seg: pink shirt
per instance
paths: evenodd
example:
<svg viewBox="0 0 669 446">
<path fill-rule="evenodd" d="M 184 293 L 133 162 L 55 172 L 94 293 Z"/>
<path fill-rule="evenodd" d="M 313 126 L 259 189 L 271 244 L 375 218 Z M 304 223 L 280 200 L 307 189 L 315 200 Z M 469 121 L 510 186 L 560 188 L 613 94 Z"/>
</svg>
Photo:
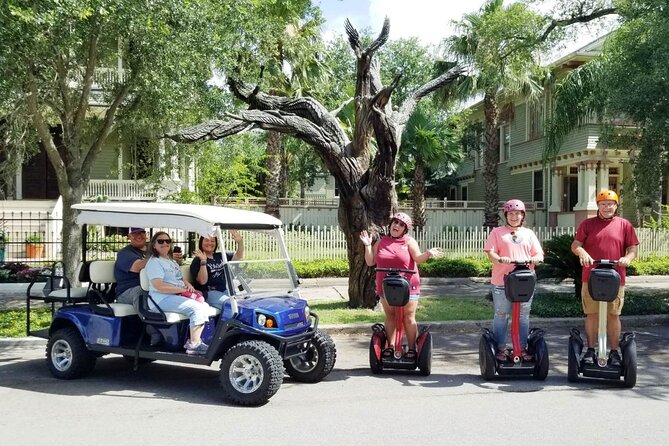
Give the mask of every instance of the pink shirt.
<svg viewBox="0 0 669 446">
<path fill-rule="evenodd" d="M 383 236 L 379 241 L 376 256 L 376 268 L 398 268 L 417 271 L 413 274 L 403 274 L 410 284 L 410 295 L 416 295 L 420 294 L 420 279 L 417 267 L 415 262 L 411 256 L 408 247 L 408 243 L 411 237 L 406 235 L 397 239 L 387 236 Z M 376 277 L 376 291 L 378 296 L 383 296 L 382 281 L 388 272 L 377 272 Z"/>
<path fill-rule="evenodd" d="M 593 217 L 583 221 L 579 226 L 575 235 L 575 239 L 583 244 L 583 249 L 595 260 L 616 260 L 625 255 L 627 248 L 639 244 L 637 236 L 631 223 L 624 218 L 614 217 L 609 220 L 602 219 L 598 217 Z M 621 277 L 621 285 L 625 285 L 626 268 L 616 265 L 616 269 Z M 592 266 L 587 268 L 582 268 L 582 279 L 584 284 L 587 284 Z"/>
<path fill-rule="evenodd" d="M 512 230 L 505 226 L 501 226 L 493 229 L 485 243 L 484 250 L 486 252 L 493 251 L 501 257 L 508 257 L 513 261 L 524 261 L 529 259 L 534 256 L 543 255 L 543 251 L 537 238 L 534 232 L 528 228 L 520 227 Z M 511 264 L 507 264 L 493 263 L 491 283 L 498 286 L 504 285 L 504 276 L 514 270 L 515 265 Z M 531 264 L 530 268 L 535 268 Z"/>
</svg>

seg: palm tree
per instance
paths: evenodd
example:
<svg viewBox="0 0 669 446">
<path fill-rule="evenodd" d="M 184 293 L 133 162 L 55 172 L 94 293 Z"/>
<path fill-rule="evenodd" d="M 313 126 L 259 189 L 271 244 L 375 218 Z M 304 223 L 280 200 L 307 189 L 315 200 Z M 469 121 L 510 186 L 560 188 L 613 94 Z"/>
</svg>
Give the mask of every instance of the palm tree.
<svg viewBox="0 0 669 446">
<path fill-rule="evenodd" d="M 458 144 L 459 140 L 444 117 L 426 103 L 420 103 L 407 122 L 403 137 L 404 143 L 404 149 L 400 154 L 400 163 L 410 166 L 413 172 L 412 196 L 413 206 L 412 218 L 417 229 L 423 228 L 426 224 L 425 207 L 425 194 L 429 173 L 439 171 L 447 174 L 452 173 L 463 158 L 463 154 Z"/>
<path fill-rule="evenodd" d="M 466 14 L 456 26 L 460 34 L 447 39 L 445 43 L 448 52 L 462 63 L 467 64 L 472 68 L 473 73 L 460 87 L 460 96 L 473 98 L 483 95 L 485 150 L 484 155 L 485 217 L 484 226 L 492 228 L 498 225 L 498 203 L 497 166 L 499 162 L 499 122 L 500 110 L 521 92 L 531 98 L 537 98 L 542 91 L 540 82 L 543 72 L 537 61 L 537 55 L 548 47 L 548 40 L 537 40 L 545 23 L 544 18 L 528 9 L 527 5 L 516 3 L 505 7 L 502 0 L 488 0 L 477 13 Z"/>
<path fill-rule="evenodd" d="M 278 39 L 276 57 L 268 61 L 266 69 L 269 74 L 270 94 L 287 97 L 296 96 L 308 96 L 316 84 L 326 81 L 329 74 L 319 57 L 313 57 L 313 53 L 318 53 L 322 46 L 320 30 L 322 19 L 319 13 L 310 8 L 305 14 L 310 19 L 302 23 L 297 18 L 286 26 L 285 39 Z M 287 191 L 288 177 L 288 167 L 286 163 L 287 158 L 282 141 L 283 137 L 280 132 L 273 130 L 267 130 L 266 166 L 267 176 L 265 180 L 266 213 L 279 217 L 279 198 Z"/>
</svg>

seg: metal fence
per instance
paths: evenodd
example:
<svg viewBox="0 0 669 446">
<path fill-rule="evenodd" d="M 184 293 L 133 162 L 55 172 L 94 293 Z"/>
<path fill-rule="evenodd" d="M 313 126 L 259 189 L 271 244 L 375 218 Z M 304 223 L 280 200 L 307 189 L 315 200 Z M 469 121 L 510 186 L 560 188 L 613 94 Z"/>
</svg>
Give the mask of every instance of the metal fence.
<svg viewBox="0 0 669 446">
<path fill-rule="evenodd" d="M 49 262 L 60 259 L 62 221 L 45 212 L 6 212 L 0 220 L 0 229 L 5 235 L 5 244 L 0 243 L 0 262 L 22 262 L 36 264 Z M 285 229 L 285 238 L 292 260 L 346 259 L 347 253 L 344 233 L 336 226 L 292 227 L 288 225 Z M 483 248 L 489 233 L 485 228 L 473 227 L 428 228 L 413 234 L 422 249 L 433 247 L 442 247 L 447 258 L 484 257 Z M 641 228 L 636 229 L 640 241 L 639 258 L 644 259 L 655 256 L 669 256 L 669 230 L 657 230 Z M 93 231 L 88 238 L 88 258 L 114 258 L 116 252 L 128 242 L 124 234 L 112 234 Z M 575 229 L 561 227 L 555 228 L 537 227 L 533 229 L 541 243 L 561 234 L 573 234 Z M 170 231 L 173 238 L 189 254 L 194 247 L 194 240 L 182 231 Z M 267 239 L 263 237 L 245 237 L 245 247 L 248 252 L 263 252 Z M 32 244 L 43 245 L 41 252 L 28 248 Z M 37 241 L 41 239 L 41 243 L 27 243 L 31 238 Z"/>
</svg>

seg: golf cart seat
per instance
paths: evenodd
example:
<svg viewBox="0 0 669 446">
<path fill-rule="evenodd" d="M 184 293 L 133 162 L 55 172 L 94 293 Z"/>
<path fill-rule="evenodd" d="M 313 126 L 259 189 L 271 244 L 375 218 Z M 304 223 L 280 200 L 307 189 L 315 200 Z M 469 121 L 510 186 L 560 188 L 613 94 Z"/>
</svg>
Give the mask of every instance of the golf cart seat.
<svg viewBox="0 0 669 446">
<path fill-rule="evenodd" d="M 91 304 L 93 311 L 99 314 L 104 314 L 116 317 L 122 317 L 135 315 L 139 314 L 131 304 L 112 302 L 115 298 L 115 286 L 116 282 L 114 274 L 115 260 L 97 260 L 91 262 L 89 266 L 90 288 L 89 294 Z"/>
<path fill-rule="evenodd" d="M 153 300 L 148 293 L 149 287 L 149 280 L 145 269 L 140 270 L 140 281 L 142 289 L 146 292 L 140 299 L 140 317 L 144 322 L 151 323 L 162 323 L 173 324 L 188 319 L 188 316 L 182 313 L 174 312 L 164 312 Z M 209 305 L 209 317 L 213 317 L 220 314 L 220 310 Z M 157 311 L 152 309 L 149 305 L 150 300 L 157 309 Z M 181 266 L 182 272 L 188 270 L 188 266 Z M 188 280 L 188 276 L 184 275 L 184 279 Z"/>
</svg>

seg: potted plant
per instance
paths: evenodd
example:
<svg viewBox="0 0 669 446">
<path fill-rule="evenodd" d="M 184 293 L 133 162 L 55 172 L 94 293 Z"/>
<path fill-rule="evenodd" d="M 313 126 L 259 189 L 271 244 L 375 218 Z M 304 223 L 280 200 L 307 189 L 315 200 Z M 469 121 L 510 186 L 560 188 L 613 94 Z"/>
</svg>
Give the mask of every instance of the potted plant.
<svg viewBox="0 0 669 446">
<path fill-rule="evenodd" d="M 26 249 L 26 256 L 29 258 L 41 258 L 43 254 L 44 248 L 44 237 L 40 234 L 34 233 L 29 235 L 25 237 Z"/>
<path fill-rule="evenodd" d="M 5 258 L 5 254 L 6 244 L 8 239 L 8 235 L 4 230 L 0 229 L 0 262 L 4 262 Z"/>
</svg>

